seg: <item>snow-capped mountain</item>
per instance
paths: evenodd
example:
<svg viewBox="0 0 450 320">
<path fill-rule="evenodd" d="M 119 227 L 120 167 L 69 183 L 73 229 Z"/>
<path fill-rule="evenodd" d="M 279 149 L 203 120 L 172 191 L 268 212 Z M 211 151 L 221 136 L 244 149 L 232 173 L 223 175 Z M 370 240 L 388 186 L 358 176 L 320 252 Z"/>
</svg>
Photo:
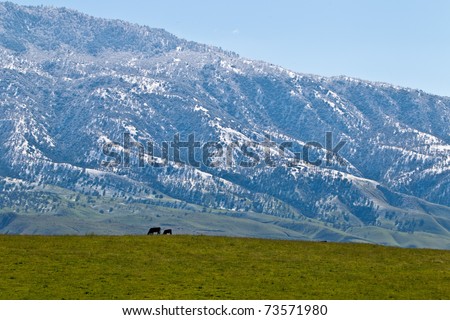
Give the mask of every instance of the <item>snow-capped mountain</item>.
<svg viewBox="0 0 450 320">
<path fill-rule="evenodd" d="M 165 31 L 119 21 L 94 18 L 68 9 L 18 6 L 8 2 L 0 4 L 0 210 L 0 231 L 16 233 L 140 233 L 151 224 L 169 225 L 182 232 L 343 241 L 360 241 L 407 246 L 450 248 L 450 98 L 431 95 L 421 91 L 345 77 L 328 78 L 297 73 L 268 63 L 246 59 L 234 53 L 180 39 Z"/>
</svg>

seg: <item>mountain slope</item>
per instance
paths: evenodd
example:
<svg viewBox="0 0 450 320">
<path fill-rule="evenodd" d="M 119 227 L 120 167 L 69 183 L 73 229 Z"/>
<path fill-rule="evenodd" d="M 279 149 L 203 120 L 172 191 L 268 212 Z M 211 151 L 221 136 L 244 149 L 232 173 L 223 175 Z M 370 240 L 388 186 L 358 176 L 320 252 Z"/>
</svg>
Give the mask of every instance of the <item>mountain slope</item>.
<svg viewBox="0 0 450 320">
<path fill-rule="evenodd" d="M 163 30 L 90 17 L 67 9 L 19 6 L 9 3 L 0 3 L 0 174 L 3 178 L 2 211 L 8 214 L 1 220 L 10 221 L 1 232 L 70 233 L 66 227 L 44 228 L 55 219 L 57 209 L 46 209 L 52 217 L 41 226 L 33 220 L 43 213 L 36 202 L 25 216 L 25 200 L 13 203 L 23 189 L 56 188 L 64 195 L 54 202 L 66 203 L 68 194 L 100 197 L 99 203 L 139 203 L 160 195 L 176 202 L 176 225 L 187 232 L 220 230 L 220 234 L 319 239 L 342 241 L 363 241 L 406 246 L 450 247 L 450 188 L 449 173 L 450 128 L 450 99 L 427 94 L 419 91 L 344 77 L 329 78 L 295 73 L 267 63 L 246 59 L 220 49 L 179 39 Z M 112 215 L 106 211 L 100 230 L 91 227 L 101 204 L 80 216 L 80 208 L 68 212 L 64 226 L 84 224 L 78 232 L 131 233 L 144 231 L 146 221 L 132 219 L 133 211 L 123 207 L 124 218 L 112 225 Z M 210 213 L 198 228 L 192 227 L 182 205 L 192 207 L 194 211 Z M 161 205 L 166 208 L 174 204 L 151 203 L 138 209 L 144 217 Z M 191 134 L 195 140 L 191 152 L 183 146 L 177 158 L 176 145 L 187 146 Z M 19 222 L 39 226 L 33 229 L 13 227 Z M 220 229 L 212 225 L 214 219 L 228 227 Z M 11 181 L 20 181 L 21 187 L 11 187 Z M 164 156 L 164 142 L 168 143 L 168 157 Z M 241 216 L 240 220 L 227 221 L 233 215 Z M 162 223 L 169 218 L 162 213 Z"/>
</svg>

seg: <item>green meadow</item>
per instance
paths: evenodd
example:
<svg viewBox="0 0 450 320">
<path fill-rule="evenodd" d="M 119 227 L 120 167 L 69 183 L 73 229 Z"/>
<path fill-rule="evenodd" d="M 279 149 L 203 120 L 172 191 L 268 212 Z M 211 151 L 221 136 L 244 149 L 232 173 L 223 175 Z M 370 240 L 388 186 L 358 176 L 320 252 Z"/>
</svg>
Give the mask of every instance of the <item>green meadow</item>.
<svg viewBox="0 0 450 320">
<path fill-rule="evenodd" d="M 450 251 L 418 249 L 405 249 L 362 244 L 329 243 L 181 235 L 165 236 L 17 236 L 2 235 L 0 239 L 0 299 L 450 299 Z"/>
</svg>

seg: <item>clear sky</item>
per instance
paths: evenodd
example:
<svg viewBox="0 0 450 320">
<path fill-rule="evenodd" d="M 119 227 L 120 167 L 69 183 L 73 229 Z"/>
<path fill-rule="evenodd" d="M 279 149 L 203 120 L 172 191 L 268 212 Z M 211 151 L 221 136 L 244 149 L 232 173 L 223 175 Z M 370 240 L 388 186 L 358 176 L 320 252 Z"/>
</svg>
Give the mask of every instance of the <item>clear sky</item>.
<svg viewBox="0 0 450 320">
<path fill-rule="evenodd" d="M 11 0 L 18 4 L 66 6 L 99 17 L 121 19 L 154 27 L 162 28 L 182 38 L 221 47 L 238 53 L 244 57 L 268 61 L 299 72 L 317 74 L 326 76 L 345 75 L 375 81 L 380 81 L 423 90 L 432 93 L 450 96 L 450 1 L 446 0 L 286 0 L 230 0 L 224 1 L 202 0 L 129 0 L 123 1 L 107 0 L 59 0 Z"/>
</svg>

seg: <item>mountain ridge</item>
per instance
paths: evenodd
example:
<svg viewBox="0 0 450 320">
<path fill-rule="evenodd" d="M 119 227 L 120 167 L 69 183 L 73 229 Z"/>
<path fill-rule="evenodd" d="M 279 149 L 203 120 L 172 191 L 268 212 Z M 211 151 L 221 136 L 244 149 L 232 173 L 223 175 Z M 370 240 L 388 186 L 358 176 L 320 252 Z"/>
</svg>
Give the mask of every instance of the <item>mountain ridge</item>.
<svg viewBox="0 0 450 320">
<path fill-rule="evenodd" d="M 0 18 L 0 91 L 1 121 L 0 170 L 5 186 L 10 185 L 8 177 L 19 179 L 25 184 L 63 187 L 61 203 L 73 192 L 91 196 L 101 195 L 119 207 L 120 199 L 138 203 L 157 199 L 153 193 L 176 200 L 178 223 L 182 225 L 183 205 L 191 205 L 201 212 L 211 210 L 215 220 L 224 211 L 226 216 L 251 214 L 251 223 L 258 224 L 258 214 L 276 227 L 281 224 L 286 232 L 299 232 L 298 236 L 315 239 L 333 239 L 328 231 L 323 235 L 309 233 L 307 226 L 346 235 L 336 240 L 350 239 L 387 244 L 449 248 L 450 204 L 449 152 L 450 148 L 450 99 L 415 90 L 341 76 L 332 78 L 298 73 L 268 63 L 247 59 L 215 47 L 189 42 L 157 29 L 81 15 L 86 23 L 81 26 L 74 11 L 55 10 L 68 14 L 62 18 L 51 16 L 52 9 L 20 6 L 0 2 L 0 8 L 10 13 Z M 179 164 L 189 160 L 184 148 L 178 161 L 172 153 L 168 159 L 163 159 L 163 142 L 174 143 L 176 134 L 185 144 L 192 133 L 200 146 L 213 142 L 231 150 L 235 166 L 226 166 L 222 156 L 217 167 L 201 164 L 197 167 Z M 125 132 L 133 145 L 130 166 L 101 166 L 102 162 L 126 158 Z M 154 154 L 143 154 L 144 166 L 139 166 L 140 145 L 148 152 L 148 141 L 155 145 Z M 77 216 L 75 210 L 70 211 L 67 224 L 90 218 Z M 2 191 L 7 204 L 23 188 L 15 186 L 17 193 Z M 97 214 L 105 204 L 99 199 L 96 205 L 83 203 Z M 325 148 L 329 143 L 333 149 L 340 141 L 347 141 L 337 154 Z M 13 233 L 16 219 L 0 231 Z M 23 211 L 22 206 L 8 206 L 2 211 Z M 102 213 L 99 218 L 108 230 L 107 213 Z M 203 148 L 195 148 L 194 157 L 201 159 Z M 168 164 L 160 169 L 150 165 L 155 161 Z M 249 167 L 235 165 L 241 163 L 252 163 L 257 157 L 259 162 Z M 265 162 L 269 152 L 273 167 Z M 387 232 L 394 240 L 381 239 Z M 311 165 L 316 160 L 321 160 L 321 166 Z M 126 217 L 134 213 L 123 208 Z M 151 208 L 142 211 L 150 217 Z M 305 161 L 305 149 L 311 161 Z M 90 232 L 88 222 L 83 232 Z"/>
</svg>

